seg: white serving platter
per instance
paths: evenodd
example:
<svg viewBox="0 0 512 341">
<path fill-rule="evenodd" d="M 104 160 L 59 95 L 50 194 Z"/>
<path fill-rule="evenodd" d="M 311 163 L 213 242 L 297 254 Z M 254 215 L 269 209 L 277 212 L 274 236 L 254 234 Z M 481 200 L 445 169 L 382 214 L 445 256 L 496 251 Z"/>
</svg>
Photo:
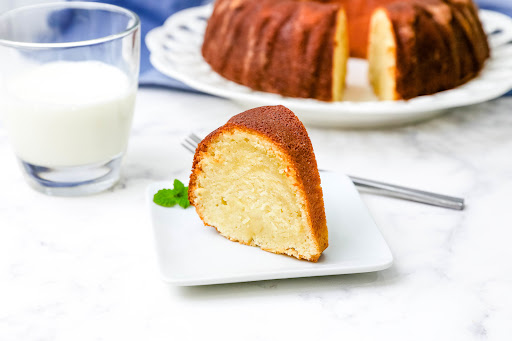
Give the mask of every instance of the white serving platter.
<svg viewBox="0 0 512 341">
<path fill-rule="evenodd" d="M 240 104 L 245 109 L 265 105 L 282 104 L 293 110 L 306 125 L 337 127 L 370 127 L 403 124 L 419 121 L 444 113 L 449 109 L 483 102 L 499 97 L 512 89 L 512 45 L 508 44 L 512 39 L 512 19 L 505 15 L 492 11 L 480 10 L 480 18 L 488 35 L 492 51 L 492 55 L 479 76 L 461 87 L 427 96 L 422 96 L 406 101 L 378 101 L 370 88 L 367 78 L 367 64 L 366 60 L 351 58 L 349 62 L 349 71 L 347 77 L 347 90 L 344 101 L 329 103 L 310 99 L 292 98 L 253 90 L 225 79 L 214 72 L 204 60 L 200 52 L 207 20 L 212 12 L 211 4 L 181 11 L 168 18 L 164 25 L 153 30 L 147 34 L 146 41 L 151 53 L 151 63 L 161 72 L 203 92 L 230 99 Z"/>
</svg>

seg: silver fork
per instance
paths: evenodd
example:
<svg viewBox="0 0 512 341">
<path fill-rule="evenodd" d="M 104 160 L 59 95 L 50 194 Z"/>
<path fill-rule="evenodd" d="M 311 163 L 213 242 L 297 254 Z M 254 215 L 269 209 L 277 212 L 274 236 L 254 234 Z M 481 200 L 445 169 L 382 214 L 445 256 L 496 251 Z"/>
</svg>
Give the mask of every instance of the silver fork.
<svg viewBox="0 0 512 341">
<path fill-rule="evenodd" d="M 430 192 L 415 189 L 377 181 L 357 177 L 348 175 L 349 177 L 354 184 L 361 190 L 372 193 L 406 200 L 428 204 L 436 206 L 458 210 L 463 210 L 465 206 L 463 198 L 454 197 Z M 202 139 L 193 133 L 192 133 L 180 144 L 193 154 L 198 146 Z M 323 172 L 325 170 L 319 170 Z"/>
</svg>

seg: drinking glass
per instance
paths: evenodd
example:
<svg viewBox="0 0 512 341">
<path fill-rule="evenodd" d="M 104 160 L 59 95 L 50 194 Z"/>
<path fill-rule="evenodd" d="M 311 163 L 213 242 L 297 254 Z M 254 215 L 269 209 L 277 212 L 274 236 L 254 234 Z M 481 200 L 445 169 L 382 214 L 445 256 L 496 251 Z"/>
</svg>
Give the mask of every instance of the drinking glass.
<svg viewBox="0 0 512 341">
<path fill-rule="evenodd" d="M 74 196 L 95 193 L 111 188 L 120 178 L 121 162 L 128 144 L 138 83 L 140 51 L 140 21 L 136 14 L 124 8 L 107 4 L 87 2 L 58 2 L 22 7 L 0 15 L 0 98 L 2 105 L 0 109 L 8 135 L 27 181 L 33 188 L 50 195 Z"/>
</svg>

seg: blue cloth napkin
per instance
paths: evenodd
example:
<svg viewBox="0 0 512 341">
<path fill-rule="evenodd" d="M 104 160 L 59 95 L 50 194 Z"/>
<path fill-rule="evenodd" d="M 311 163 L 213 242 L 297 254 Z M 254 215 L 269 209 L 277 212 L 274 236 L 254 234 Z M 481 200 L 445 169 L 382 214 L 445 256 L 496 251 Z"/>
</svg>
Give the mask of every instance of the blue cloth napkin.
<svg viewBox="0 0 512 341">
<path fill-rule="evenodd" d="M 95 2 L 109 3 L 132 10 L 139 15 L 141 22 L 141 54 L 139 86 L 157 86 L 166 87 L 191 91 L 195 91 L 183 83 L 164 75 L 155 69 L 151 64 L 149 58 L 150 53 L 145 43 L 145 35 L 154 28 L 162 25 L 169 16 L 177 12 L 186 8 L 202 5 L 212 0 L 89 0 Z"/>
<path fill-rule="evenodd" d="M 480 8 L 485 9 L 491 10 L 503 13 L 507 15 L 512 17 L 512 0 L 476 0 L 476 2 Z"/>
<path fill-rule="evenodd" d="M 137 13 L 141 19 L 142 37 L 141 62 L 140 80 L 139 81 L 140 86 L 157 86 L 194 91 L 196 91 L 178 81 L 162 74 L 153 67 L 149 60 L 149 52 L 145 44 L 144 38 L 148 31 L 156 27 L 161 26 L 168 17 L 174 13 L 183 9 L 201 5 L 211 2 L 211 0 L 93 0 L 93 1 L 113 4 L 130 9 Z M 480 8 L 493 10 L 512 16 L 512 0 L 475 0 Z M 512 91 L 507 94 L 512 96 Z"/>
</svg>

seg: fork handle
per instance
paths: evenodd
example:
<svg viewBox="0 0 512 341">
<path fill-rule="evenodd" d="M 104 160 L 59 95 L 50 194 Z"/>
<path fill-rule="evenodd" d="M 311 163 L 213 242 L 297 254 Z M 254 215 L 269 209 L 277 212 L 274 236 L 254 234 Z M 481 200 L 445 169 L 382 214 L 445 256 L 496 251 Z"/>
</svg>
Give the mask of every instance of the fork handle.
<svg viewBox="0 0 512 341">
<path fill-rule="evenodd" d="M 405 187 L 352 176 L 348 176 L 351 180 L 358 188 L 374 193 L 386 196 L 398 198 L 432 205 L 447 208 L 458 210 L 463 210 L 465 206 L 463 198 L 453 197 L 415 189 Z"/>
</svg>

